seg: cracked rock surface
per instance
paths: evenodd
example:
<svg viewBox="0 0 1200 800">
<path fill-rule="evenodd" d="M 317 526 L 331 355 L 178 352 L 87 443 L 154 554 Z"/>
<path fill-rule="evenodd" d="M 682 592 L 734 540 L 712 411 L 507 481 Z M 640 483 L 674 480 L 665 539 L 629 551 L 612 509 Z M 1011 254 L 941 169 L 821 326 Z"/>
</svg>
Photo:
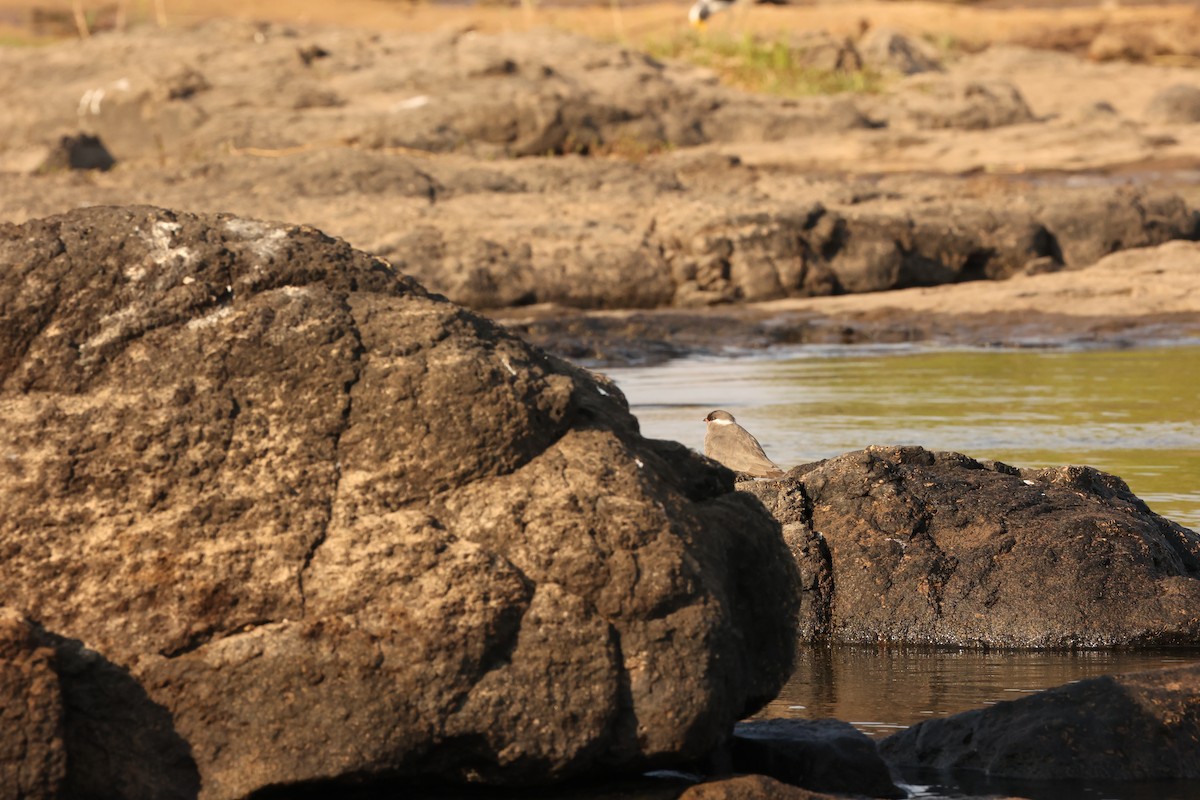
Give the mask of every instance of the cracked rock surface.
<svg viewBox="0 0 1200 800">
<path fill-rule="evenodd" d="M 733 723 L 772 698 L 790 671 L 797 575 L 774 522 L 756 500 L 732 489 L 732 476 L 677 444 L 644 440 L 616 387 L 525 344 L 498 326 L 429 293 L 382 261 L 308 228 L 139 206 L 90 208 L 0 229 L 0 507 L 0 577 L 5 603 L 30 621 L 57 655 L 64 696 L 84 711 L 66 715 L 67 784 L 81 775 L 131 797 L 240 798 L 266 786 L 418 774 L 522 784 L 671 763 L 702 755 L 727 735 Z"/>
<path fill-rule="evenodd" d="M 979 462 L 957 453 L 928 451 L 919 447 L 871 447 L 817 463 L 796 467 L 780 480 L 741 483 L 738 487 L 759 497 L 778 520 L 803 577 L 799 631 L 806 640 L 939 644 L 960 646 L 1077 647 L 1197 644 L 1200 640 L 1200 535 L 1153 513 L 1119 478 L 1085 466 L 1022 471 L 996 462 Z"/>
</svg>

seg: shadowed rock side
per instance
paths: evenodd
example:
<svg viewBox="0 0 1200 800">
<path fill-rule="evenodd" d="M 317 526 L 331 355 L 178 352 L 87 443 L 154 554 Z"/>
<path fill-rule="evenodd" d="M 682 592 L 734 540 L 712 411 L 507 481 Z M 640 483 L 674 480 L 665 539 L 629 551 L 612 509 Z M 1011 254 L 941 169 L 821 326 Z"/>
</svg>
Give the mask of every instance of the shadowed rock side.
<svg viewBox="0 0 1200 800">
<path fill-rule="evenodd" d="M 91 647 L 169 716 L 199 772 L 202 798 L 238 798 L 268 785 L 419 774 L 510 783 L 549 781 L 599 770 L 620 772 L 697 757 L 725 738 L 733 722 L 772 698 L 790 671 L 797 575 L 774 523 L 754 499 L 732 490 L 732 477 L 677 444 L 643 440 L 617 388 L 522 343 L 498 326 L 428 293 L 385 263 L 307 228 L 133 207 L 97 208 L 0 229 L 0 336 L 0 451 L 0 576 L 8 603 L 55 635 Z M 76 731 L 67 717 L 68 770 L 90 775 L 120 741 Z M 155 764 L 131 764 L 124 797 L 157 797 L 135 773 Z"/>
<path fill-rule="evenodd" d="M 47 800 L 61 796 L 66 768 L 66 751 L 63 741 L 63 699 L 53 662 L 53 650 L 39 644 L 29 623 L 18 613 L 7 607 L 0 607 L 0 797 L 4 800 Z"/>
<path fill-rule="evenodd" d="M 870 797 L 903 798 L 908 794 L 893 783 L 887 764 L 880 758 L 874 741 L 849 723 L 832 719 L 767 719 L 742 722 L 737 725 L 730 746 L 732 762 L 737 773 L 760 773 L 807 789 Z"/>
<path fill-rule="evenodd" d="M 879 750 L 895 766 L 979 771 L 991 776 L 1043 780 L 1066 779 L 1117 780 L 1200 779 L 1200 666 L 1193 666 L 1093 678 L 945 718 L 927 720 L 882 740 Z"/>
<path fill-rule="evenodd" d="M 896 642 L 1034 647 L 1195 644 L 1200 642 L 1200 535 L 1152 513 L 1119 478 L 1083 466 L 1020 471 L 999 463 L 982 463 L 956 453 L 933 453 L 918 447 L 874 447 L 797 468 L 778 481 L 738 484 L 740 488 L 759 497 L 778 519 L 802 574 L 800 629 L 802 638 L 855 642 Z"/>
</svg>

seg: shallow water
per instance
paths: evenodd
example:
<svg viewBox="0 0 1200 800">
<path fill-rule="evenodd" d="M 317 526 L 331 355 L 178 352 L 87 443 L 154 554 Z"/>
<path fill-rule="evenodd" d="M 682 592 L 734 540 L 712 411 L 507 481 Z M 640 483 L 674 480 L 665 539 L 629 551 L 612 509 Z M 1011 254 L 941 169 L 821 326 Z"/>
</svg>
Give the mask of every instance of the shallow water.
<svg viewBox="0 0 1200 800">
<path fill-rule="evenodd" d="M 1200 650 L 1109 651 L 1031 651 L 928 648 L 804 645 L 798 649 L 794 674 L 777 698 L 755 716 L 814 719 L 830 717 L 848 721 L 873 738 L 881 738 L 923 720 L 1008 701 L 1047 688 L 1102 675 L 1170 667 L 1200 661 Z M 1193 800 L 1200 799 L 1200 781 L 1106 782 L 1066 782 L 1004 781 L 961 772 L 952 776 L 926 770 L 902 775 L 912 796 L 941 799 L 992 794 L 1019 796 L 1040 800 Z"/>
<path fill-rule="evenodd" d="M 1200 661 L 1200 650 L 1113 651 L 1062 651 L 985 650 L 948 648 L 804 645 L 798 649 L 794 675 L 777 698 L 759 713 L 758 717 L 835 718 L 848 721 L 872 737 L 881 738 L 923 720 L 990 705 L 1070 682 L 1107 674 L 1162 668 Z"/>
<path fill-rule="evenodd" d="M 1154 511 L 1193 529 L 1200 529 L 1200 344 L 1117 350 L 991 350 L 906 347 L 809 347 L 768 357 L 687 359 L 653 367 L 606 369 L 625 393 L 647 437 L 674 439 L 702 451 L 705 413 L 715 408 L 727 408 L 761 441 L 767 453 L 784 468 L 876 444 L 915 444 L 1028 467 L 1088 464 L 1121 476 Z M 1200 650 L 1143 652 L 1111 651 L 1056 652 L 819 646 L 799 649 L 794 677 L 760 716 L 843 719 L 877 739 L 927 718 L 953 714 L 1088 677 L 1200 661 Z M 1200 799 L 1200 782 L 1096 784 L 980 781 L 976 776 L 904 775 L 914 797 L 947 798 L 986 794 L 1086 800 Z"/>
<path fill-rule="evenodd" d="M 809 347 L 770 357 L 685 359 L 653 367 L 606 369 L 625 393 L 647 437 L 675 439 L 702 451 L 705 413 L 715 408 L 727 408 L 760 440 L 769 456 L 783 467 L 830 457 L 873 444 L 918 444 L 933 450 L 955 450 L 980 459 L 993 459 L 1024 467 L 1087 464 L 1121 476 L 1153 510 L 1189 528 L 1200 529 L 1200 345 L 1110 350 L 1025 350 L 927 349 L 916 347 Z"/>
</svg>

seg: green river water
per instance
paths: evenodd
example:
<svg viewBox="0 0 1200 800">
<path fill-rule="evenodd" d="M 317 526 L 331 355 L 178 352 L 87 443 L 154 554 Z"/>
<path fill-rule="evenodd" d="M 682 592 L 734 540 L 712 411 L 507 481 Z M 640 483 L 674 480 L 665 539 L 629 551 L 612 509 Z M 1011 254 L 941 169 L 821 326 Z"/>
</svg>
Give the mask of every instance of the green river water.
<svg viewBox="0 0 1200 800">
<path fill-rule="evenodd" d="M 718 407 L 731 411 L 761 442 L 768 455 L 784 468 L 876 444 L 914 444 L 1027 467 L 1087 464 L 1121 476 L 1154 511 L 1192 529 L 1200 528 L 1200 345 L 1112 350 L 1010 350 L 890 348 L 808 348 L 766 358 L 686 359 L 652 367 L 605 370 L 624 391 L 647 437 L 675 439 L 702 451 L 705 413 Z"/>
<path fill-rule="evenodd" d="M 1121 476 L 1154 511 L 1192 529 L 1200 529 L 1200 344 L 1110 350 L 933 349 L 914 347 L 804 348 L 769 356 L 687 359 L 656 366 L 605 370 L 625 393 L 646 437 L 674 439 L 702 451 L 705 413 L 718 407 L 728 410 L 761 441 L 767 453 L 784 468 L 876 444 L 915 444 L 1028 467 L 1085 463 Z M 1200 661 L 1200 650 L 1068 652 L 801 646 L 792 680 L 760 716 L 844 719 L 877 738 L 927 718 L 952 714 L 1088 677 Z M 951 798 L 990 792 L 1036 798 L 1200 799 L 1198 782 L 1102 784 L 966 784 L 938 777 L 906 776 L 913 796 Z"/>
</svg>

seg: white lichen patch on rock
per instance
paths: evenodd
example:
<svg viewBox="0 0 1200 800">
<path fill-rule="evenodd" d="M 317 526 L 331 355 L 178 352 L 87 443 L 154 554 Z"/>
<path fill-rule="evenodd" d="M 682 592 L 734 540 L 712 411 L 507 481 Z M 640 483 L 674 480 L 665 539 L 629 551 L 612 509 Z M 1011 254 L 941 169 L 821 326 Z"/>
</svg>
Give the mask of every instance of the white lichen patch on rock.
<svg viewBox="0 0 1200 800">
<path fill-rule="evenodd" d="M 172 243 L 182 227 L 177 223 L 159 220 L 154 222 L 149 232 L 138 228 L 134 230 L 149 247 L 148 259 L 158 267 L 188 268 L 195 262 L 195 253 L 187 246 L 173 247 Z M 145 264 L 134 263 L 127 266 L 124 271 L 125 277 L 132 281 L 141 281 L 147 276 L 148 272 Z"/>
<path fill-rule="evenodd" d="M 225 221 L 224 227 L 227 232 L 247 242 L 251 253 L 266 261 L 273 260 L 278 253 L 281 243 L 288 235 L 287 229 L 275 226 L 268 223 L 256 220 L 236 218 Z"/>
</svg>

